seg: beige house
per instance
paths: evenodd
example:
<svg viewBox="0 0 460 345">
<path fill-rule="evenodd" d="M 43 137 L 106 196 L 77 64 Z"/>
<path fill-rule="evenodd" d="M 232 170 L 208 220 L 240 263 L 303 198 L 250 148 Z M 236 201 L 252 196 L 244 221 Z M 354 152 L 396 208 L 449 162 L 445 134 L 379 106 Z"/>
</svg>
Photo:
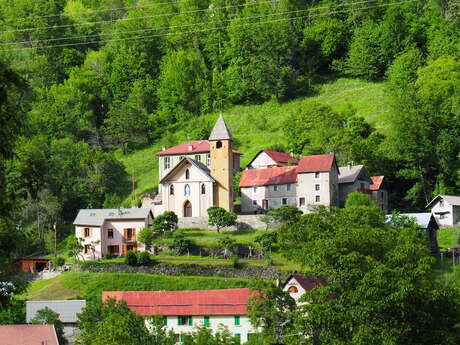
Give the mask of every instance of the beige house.
<svg viewBox="0 0 460 345">
<path fill-rule="evenodd" d="M 260 169 L 277 167 L 297 165 L 298 161 L 290 154 L 282 152 L 273 151 L 267 150 L 260 150 L 256 155 L 248 164 L 246 169 Z"/>
<path fill-rule="evenodd" d="M 121 208 L 117 209 L 81 209 L 74 221 L 76 237 L 82 239 L 83 250 L 79 255 L 86 260 L 97 259 L 101 258 L 105 254 L 110 254 L 114 256 L 120 256 L 125 255 L 128 250 L 143 250 L 145 247 L 137 242 L 137 236 L 142 228 L 150 226 L 153 219 L 153 215 L 150 209 L 134 208 L 125 209 Z"/>
<path fill-rule="evenodd" d="M 324 155 L 315 155 L 302 157 L 298 165 L 294 166 L 277 167 L 261 169 L 244 170 L 240 181 L 241 195 L 241 208 L 243 213 L 255 213 L 275 209 L 283 205 L 291 205 L 296 206 L 306 213 L 314 211 L 321 205 L 328 207 L 334 206 L 338 206 L 339 201 L 339 188 L 338 179 L 339 173 L 334 154 L 328 154 Z"/>
<path fill-rule="evenodd" d="M 426 207 L 431 209 L 431 211 L 435 217 L 437 222 L 438 222 L 439 226 L 445 227 L 454 226 L 460 223 L 460 196 L 446 195 L 437 195 Z"/>
<path fill-rule="evenodd" d="M 206 217 L 208 208 L 212 206 L 220 206 L 229 211 L 233 210 L 233 201 L 232 184 L 234 174 L 240 170 L 240 152 L 233 150 L 232 146 L 233 140 L 230 132 L 221 115 L 215 125 L 208 140 L 194 141 L 158 152 L 159 162 L 159 174 L 160 178 L 158 194 L 152 199 L 144 199 L 142 207 L 151 207 L 155 216 L 167 211 L 174 211 L 178 217 Z"/>
</svg>

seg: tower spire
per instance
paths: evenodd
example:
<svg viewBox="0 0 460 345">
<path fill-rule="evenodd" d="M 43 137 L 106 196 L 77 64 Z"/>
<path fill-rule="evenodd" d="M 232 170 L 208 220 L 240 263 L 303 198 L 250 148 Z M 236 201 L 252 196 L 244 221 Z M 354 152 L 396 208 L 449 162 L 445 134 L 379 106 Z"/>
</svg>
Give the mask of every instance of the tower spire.
<svg viewBox="0 0 460 345">
<path fill-rule="evenodd" d="M 209 140 L 232 140 L 232 136 L 223 118 L 222 113 L 220 113 L 219 117 L 209 137 Z"/>
</svg>

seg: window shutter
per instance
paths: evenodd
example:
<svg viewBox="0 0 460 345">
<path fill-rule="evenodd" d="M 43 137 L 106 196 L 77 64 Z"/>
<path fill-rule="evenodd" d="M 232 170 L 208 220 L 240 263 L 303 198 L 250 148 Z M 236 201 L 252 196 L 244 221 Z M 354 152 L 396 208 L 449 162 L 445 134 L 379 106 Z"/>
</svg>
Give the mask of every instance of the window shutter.
<svg viewBox="0 0 460 345">
<path fill-rule="evenodd" d="M 193 321 L 192 316 L 188 316 L 188 325 L 191 326 L 193 325 Z"/>
<path fill-rule="evenodd" d="M 126 240 L 127 236 L 127 229 L 124 229 L 124 237 Z"/>
</svg>

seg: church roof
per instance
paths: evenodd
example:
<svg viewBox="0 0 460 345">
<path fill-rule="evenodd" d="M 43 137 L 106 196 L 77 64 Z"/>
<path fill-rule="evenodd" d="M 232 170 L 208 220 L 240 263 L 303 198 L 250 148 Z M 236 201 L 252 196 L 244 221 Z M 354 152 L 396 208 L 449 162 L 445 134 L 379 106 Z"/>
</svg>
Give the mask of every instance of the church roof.
<svg viewBox="0 0 460 345">
<path fill-rule="evenodd" d="M 215 182 L 214 178 L 212 177 L 210 169 L 205 165 L 202 163 L 187 157 L 185 157 L 177 163 L 160 181 L 160 184 L 167 180 L 178 168 L 187 162 L 194 166 L 205 174 L 211 181 Z"/>
<path fill-rule="evenodd" d="M 220 114 L 218 119 L 210 135 L 209 140 L 232 140 L 232 136 L 224 120 L 222 115 Z"/>
<path fill-rule="evenodd" d="M 335 155 L 333 154 L 314 155 L 306 156 L 301 157 L 298 168 L 297 173 L 303 173 L 318 172 L 331 171 L 335 164 Z M 338 171 L 337 167 L 336 168 Z"/>
<path fill-rule="evenodd" d="M 193 141 L 190 141 L 186 143 L 166 149 L 155 154 L 159 156 L 166 155 L 179 155 L 181 154 L 186 155 L 191 154 L 206 153 L 210 152 L 210 144 L 209 140 L 197 140 Z M 240 151 L 233 150 L 233 154 L 240 155 L 244 155 Z"/>
<path fill-rule="evenodd" d="M 241 177 L 239 187 L 245 187 L 260 186 L 293 183 L 297 181 L 297 166 L 288 166 L 286 167 L 279 167 L 259 169 L 244 170 Z"/>
</svg>

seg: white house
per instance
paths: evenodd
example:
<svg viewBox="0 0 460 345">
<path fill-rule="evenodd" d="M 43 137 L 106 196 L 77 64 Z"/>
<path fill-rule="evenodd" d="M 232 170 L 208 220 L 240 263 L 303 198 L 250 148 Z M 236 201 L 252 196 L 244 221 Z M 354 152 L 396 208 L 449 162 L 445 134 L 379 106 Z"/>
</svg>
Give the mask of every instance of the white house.
<svg viewBox="0 0 460 345">
<path fill-rule="evenodd" d="M 254 169 L 244 170 L 240 181 L 241 195 L 241 206 L 242 212 L 249 213 L 257 212 L 260 210 L 270 210 L 275 209 L 283 205 L 291 205 L 296 206 L 301 209 L 304 213 L 312 212 L 320 205 L 328 207 L 335 206 L 339 206 L 339 182 L 338 184 L 339 173 L 334 154 L 327 154 L 323 155 L 302 156 L 298 165 L 294 166 L 277 167 L 261 169 Z"/>
<path fill-rule="evenodd" d="M 426 207 L 431 209 L 431 211 L 434 215 L 439 225 L 444 227 L 457 225 L 460 221 L 460 196 L 446 195 L 437 195 Z"/>
<path fill-rule="evenodd" d="M 83 239 L 82 244 L 84 248 L 81 254 L 85 260 L 101 258 L 105 254 L 110 254 L 114 256 L 118 256 L 125 255 L 128 250 L 143 250 L 145 247 L 137 242 L 137 236 L 140 230 L 152 224 L 153 215 L 150 209 L 134 208 L 120 208 L 118 209 L 81 209 L 74 221 L 76 237 Z"/>
<path fill-rule="evenodd" d="M 249 288 L 237 288 L 235 289 L 199 290 L 181 291 L 105 291 L 102 295 L 103 301 L 112 298 L 125 301 L 130 309 L 145 317 L 159 315 L 163 316 L 167 331 L 172 330 L 175 334 L 178 342 L 183 341 L 186 335 L 192 332 L 196 326 L 203 325 L 209 326 L 213 331 L 217 331 L 220 325 L 226 326 L 233 335 L 239 339 L 241 343 L 245 343 L 255 332 L 250 323 L 246 308 L 250 292 Z"/>
<path fill-rule="evenodd" d="M 325 283 L 319 278 L 308 277 L 298 274 L 294 274 L 289 276 L 285 283 L 283 287 L 283 291 L 289 292 L 290 296 L 295 300 L 297 304 L 299 304 L 299 300 L 306 292 L 311 290 L 317 286 Z"/>
<path fill-rule="evenodd" d="M 289 166 L 298 164 L 298 160 L 290 154 L 282 152 L 273 151 L 267 150 L 260 150 L 256 155 L 247 165 L 247 169 L 260 169 L 276 167 Z"/>
</svg>

